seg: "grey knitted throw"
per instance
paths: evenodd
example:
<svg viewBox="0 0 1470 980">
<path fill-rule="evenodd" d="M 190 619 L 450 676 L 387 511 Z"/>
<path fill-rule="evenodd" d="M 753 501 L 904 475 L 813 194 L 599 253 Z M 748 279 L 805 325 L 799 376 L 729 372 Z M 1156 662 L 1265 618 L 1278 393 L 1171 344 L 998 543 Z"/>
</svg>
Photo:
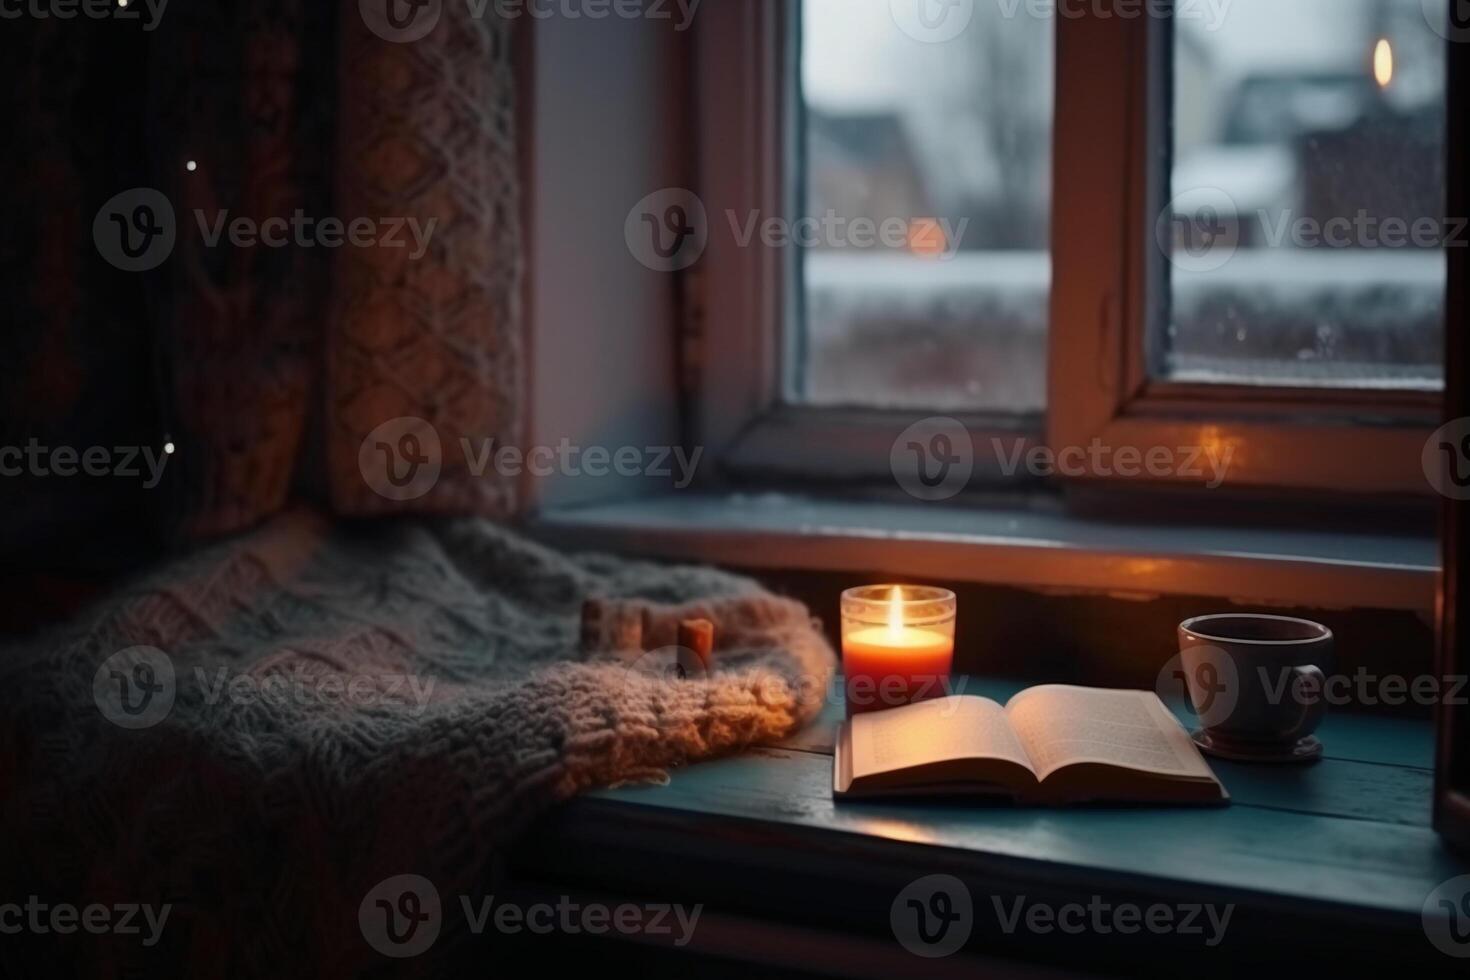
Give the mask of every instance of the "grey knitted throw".
<svg viewBox="0 0 1470 980">
<path fill-rule="evenodd" d="M 158 571 L 99 604 L 63 631 L 0 652 L 0 890 L 53 903 L 170 904 L 170 916 L 152 946 L 141 936 L 7 936 L 7 950 L 87 974 L 262 976 L 357 974 L 387 962 L 364 940 L 358 908 L 374 885 L 393 874 L 422 874 L 448 897 L 482 886 L 489 858 L 546 808 L 587 788 L 658 777 L 669 768 L 787 736 L 815 715 L 836 659 L 802 605 L 767 594 L 747 580 L 705 569 L 659 567 L 603 557 L 565 557 L 484 521 L 407 522 L 338 529 L 309 514 L 295 512 L 242 539 L 213 547 Z M 711 672 L 671 677 L 666 654 L 612 649 L 588 656 L 578 632 L 580 604 L 591 595 L 626 603 L 649 625 L 643 646 L 662 644 L 680 617 L 703 614 L 718 628 Z M 433 951 L 413 964 L 432 973 Z M 437 950 L 455 941 L 448 923 Z"/>
</svg>

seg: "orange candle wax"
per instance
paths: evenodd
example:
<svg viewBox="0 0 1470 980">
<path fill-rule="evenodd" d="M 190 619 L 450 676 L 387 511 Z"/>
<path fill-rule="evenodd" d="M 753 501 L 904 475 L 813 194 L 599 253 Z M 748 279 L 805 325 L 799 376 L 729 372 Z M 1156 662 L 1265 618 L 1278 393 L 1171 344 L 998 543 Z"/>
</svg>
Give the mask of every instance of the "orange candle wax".
<svg viewBox="0 0 1470 980">
<path fill-rule="evenodd" d="M 946 694 L 953 660 L 954 644 L 951 625 L 949 629 L 904 625 L 901 593 L 895 588 L 887 625 L 854 624 L 844 631 L 842 643 L 848 714 L 891 707 Z"/>
</svg>

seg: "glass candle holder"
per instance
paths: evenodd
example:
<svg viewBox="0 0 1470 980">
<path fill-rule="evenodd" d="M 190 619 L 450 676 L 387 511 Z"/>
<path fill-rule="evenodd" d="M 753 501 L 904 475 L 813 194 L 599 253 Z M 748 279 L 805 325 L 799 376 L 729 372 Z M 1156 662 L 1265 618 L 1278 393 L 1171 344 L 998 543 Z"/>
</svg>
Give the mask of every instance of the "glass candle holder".
<svg viewBox="0 0 1470 980">
<path fill-rule="evenodd" d="M 952 666 L 957 605 L 955 594 L 947 589 L 908 585 L 877 585 L 848 589 L 841 596 L 842 645 L 847 715 L 889 708 L 947 694 Z"/>
</svg>

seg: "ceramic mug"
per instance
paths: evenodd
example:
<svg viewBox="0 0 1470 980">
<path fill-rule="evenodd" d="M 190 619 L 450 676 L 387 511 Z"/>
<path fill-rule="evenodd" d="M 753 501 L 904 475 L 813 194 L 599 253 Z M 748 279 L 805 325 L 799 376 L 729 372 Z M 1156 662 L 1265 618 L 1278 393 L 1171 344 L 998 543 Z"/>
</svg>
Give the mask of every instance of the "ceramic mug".
<svg viewBox="0 0 1470 980">
<path fill-rule="evenodd" d="M 1218 756 L 1246 761 L 1310 761 L 1321 756 L 1321 744 L 1313 735 L 1326 713 L 1325 681 L 1332 664 L 1334 638 L 1329 628 L 1308 620 L 1274 615 L 1233 613 L 1201 616 L 1184 621 L 1178 628 L 1180 658 L 1189 697 L 1202 727 L 1195 739 L 1201 748 Z"/>
</svg>

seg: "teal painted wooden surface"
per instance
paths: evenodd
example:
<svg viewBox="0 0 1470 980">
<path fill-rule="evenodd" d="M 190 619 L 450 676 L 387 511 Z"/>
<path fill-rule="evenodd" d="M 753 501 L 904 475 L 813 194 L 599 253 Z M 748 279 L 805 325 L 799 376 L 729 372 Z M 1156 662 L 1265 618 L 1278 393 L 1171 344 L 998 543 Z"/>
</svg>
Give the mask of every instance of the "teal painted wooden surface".
<svg viewBox="0 0 1470 980">
<path fill-rule="evenodd" d="M 692 766 L 677 772 L 668 787 L 615 789 L 594 794 L 603 800 L 682 811 L 691 815 L 731 817 L 987 853 L 1024 861 L 1093 870 L 1100 875 L 1145 875 L 1205 886 L 1265 892 L 1281 896 L 1417 915 L 1426 896 L 1438 883 L 1470 869 L 1450 856 L 1427 826 L 1406 822 L 1332 816 L 1241 802 L 1222 809 L 1089 808 L 1069 809 L 1025 809 L 969 803 L 836 803 L 831 796 L 831 760 L 813 753 L 769 749 L 739 757 Z M 944 870 L 945 858 L 936 853 L 934 871 Z M 1428 808 L 1427 783 L 1422 799 L 1408 802 Z"/>
<path fill-rule="evenodd" d="M 676 771 L 668 787 L 619 789 L 594 794 L 600 801 L 677 812 L 694 821 L 758 821 L 777 839 L 781 829 L 828 832 L 907 844 L 921 844 L 1106 878 L 1142 876 L 1191 888 L 1222 889 L 1354 908 L 1370 914 L 1390 913 L 1398 920 L 1416 919 L 1429 892 L 1443 880 L 1470 872 L 1470 865 L 1449 853 L 1429 827 L 1432 743 L 1429 723 L 1339 715 L 1321 729 L 1328 757 L 1316 765 L 1299 767 L 1252 766 L 1211 760 L 1234 800 L 1227 809 L 1121 808 L 1031 809 L 967 801 L 835 802 L 831 795 L 831 745 L 843 709 L 834 703 L 813 725 L 781 745 Z M 1003 701 L 1026 684 L 973 681 L 964 690 Z M 944 850 L 935 850 L 934 871 L 945 870 Z"/>
</svg>

